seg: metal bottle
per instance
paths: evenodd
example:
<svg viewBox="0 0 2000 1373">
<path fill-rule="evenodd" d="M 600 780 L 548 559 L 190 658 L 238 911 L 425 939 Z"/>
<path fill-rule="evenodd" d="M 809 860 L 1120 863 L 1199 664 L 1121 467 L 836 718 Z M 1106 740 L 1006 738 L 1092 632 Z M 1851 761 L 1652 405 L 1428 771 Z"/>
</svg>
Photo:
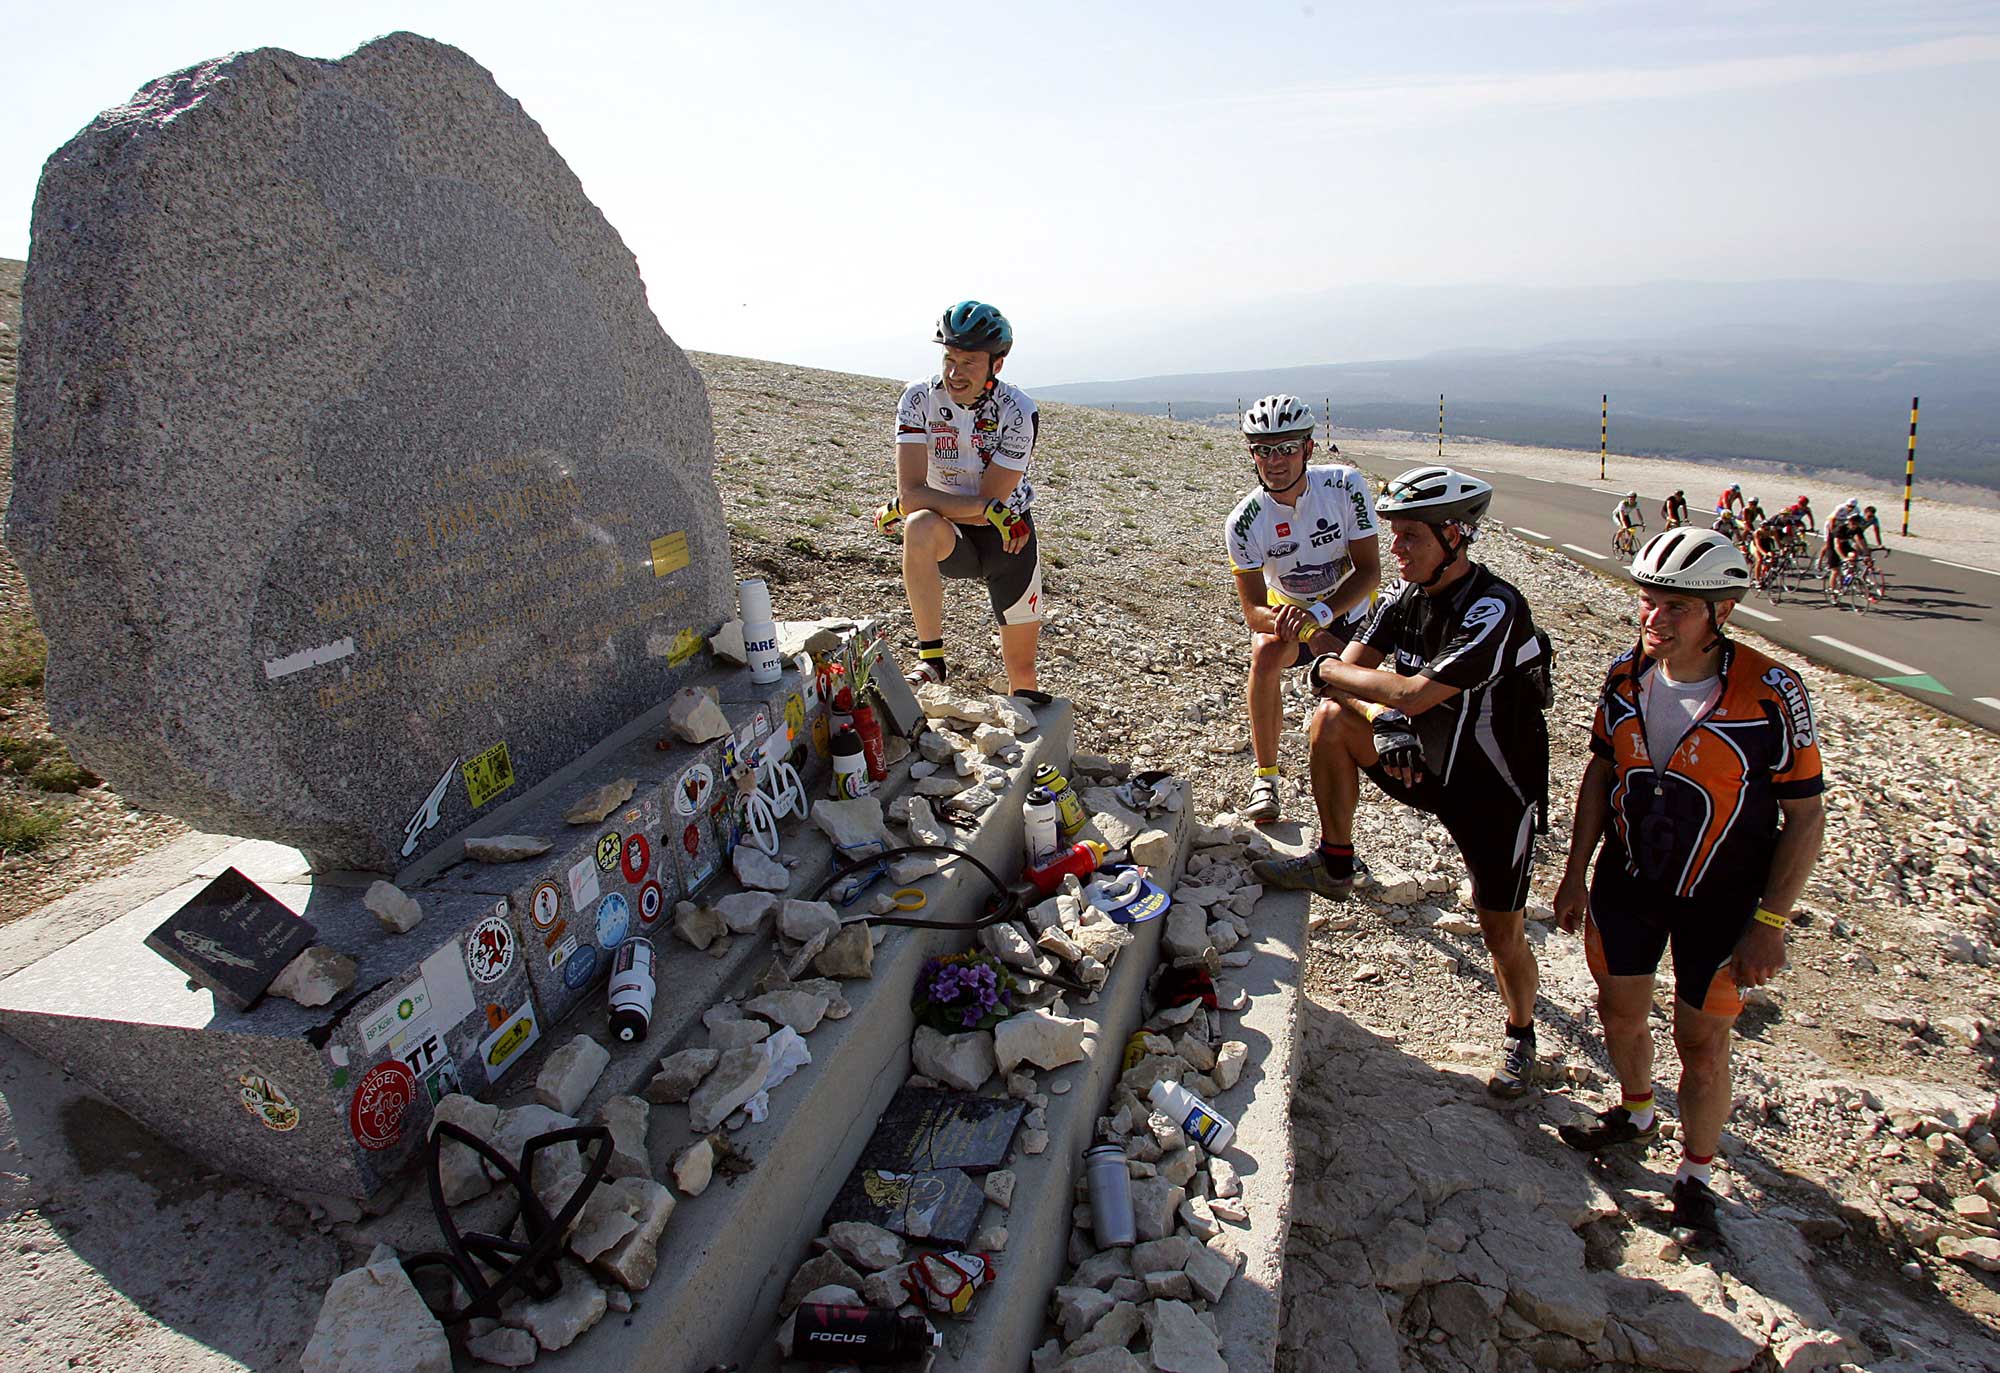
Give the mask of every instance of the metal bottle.
<svg viewBox="0 0 2000 1373">
<path fill-rule="evenodd" d="M 656 997 L 655 952 L 652 942 L 642 937 L 633 937 L 620 944 L 614 954 L 609 985 L 609 1027 L 614 1037 L 627 1044 L 642 1039 L 648 1031 Z"/>
<path fill-rule="evenodd" d="M 1077 793 L 1063 774 L 1050 764 L 1042 763 L 1036 767 L 1033 778 L 1034 785 L 1047 790 L 1055 800 L 1060 810 L 1060 826 L 1064 841 L 1073 840 L 1088 819 Z"/>
<path fill-rule="evenodd" d="M 1136 1228 L 1127 1163 L 1122 1147 L 1111 1143 L 1101 1143 L 1085 1151 L 1086 1172 L 1095 1238 L 1099 1249 L 1130 1245 L 1136 1242 Z"/>
</svg>

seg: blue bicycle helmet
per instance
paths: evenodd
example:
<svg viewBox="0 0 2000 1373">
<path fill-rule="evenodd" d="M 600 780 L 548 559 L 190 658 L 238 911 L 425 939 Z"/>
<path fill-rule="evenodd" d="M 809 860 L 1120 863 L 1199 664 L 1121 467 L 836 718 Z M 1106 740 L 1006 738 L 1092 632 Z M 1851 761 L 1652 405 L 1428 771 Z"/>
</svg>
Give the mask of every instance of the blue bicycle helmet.
<svg viewBox="0 0 2000 1373">
<path fill-rule="evenodd" d="M 996 357 L 1004 357 L 1011 349 L 1013 338 L 1010 324 L 995 307 L 973 300 L 965 300 L 951 307 L 940 317 L 933 340 L 943 346 L 970 351 L 986 352 Z"/>
</svg>

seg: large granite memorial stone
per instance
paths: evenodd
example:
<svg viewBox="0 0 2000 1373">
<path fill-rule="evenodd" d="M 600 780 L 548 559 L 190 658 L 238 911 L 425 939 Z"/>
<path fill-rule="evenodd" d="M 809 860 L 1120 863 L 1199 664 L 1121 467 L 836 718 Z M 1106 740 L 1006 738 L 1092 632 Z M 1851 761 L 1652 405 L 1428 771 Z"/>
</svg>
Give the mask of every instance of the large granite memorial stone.
<svg viewBox="0 0 2000 1373">
<path fill-rule="evenodd" d="M 37 195 L 24 301 L 13 493 L 5 530 L 48 640 L 47 693 L 52 724 L 78 757 L 127 797 L 214 831 L 276 840 L 306 850 L 314 864 L 394 871 L 562 767 L 678 687 L 734 600 L 703 382 L 650 312 L 633 257 L 531 118 L 461 51 L 401 32 L 329 62 L 269 49 L 219 59 L 155 81 L 96 120 L 49 160 Z"/>
</svg>

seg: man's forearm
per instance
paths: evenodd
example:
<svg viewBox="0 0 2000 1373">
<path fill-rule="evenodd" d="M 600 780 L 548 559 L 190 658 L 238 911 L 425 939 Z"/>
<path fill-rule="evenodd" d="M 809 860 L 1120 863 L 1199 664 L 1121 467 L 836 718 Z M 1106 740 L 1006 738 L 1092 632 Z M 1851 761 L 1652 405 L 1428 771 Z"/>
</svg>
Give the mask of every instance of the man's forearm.
<svg viewBox="0 0 2000 1373">
<path fill-rule="evenodd" d="M 1785 813 L 1781 829 L 1773 850 L 1772 866 L 1760 905 L 1777 915 L 1787 916 L 1801 894 L 1819 855 L 1824 829 L 1824 807 L 1816 806 L 1806 810 Z"/>
<path fill-rule="evenodd" d="M 974 523 L 983 519 L 987 501 L 984 496 L 942 491 L 922 483 L 900 491 L 903 508 L 906 514 L 921 510 L 930 510 L 958 523 Z"/>
<path fill-rule="evenodd" d="M 1333 659 L 1319 662 L 1314 671 L 1315 683 L 1357 701 L 1402 709 L 1413 705 L 1428 684 L 1428 678 L 1408 677 Z"/>
<path fill-rule="evenodd" d="M 1613 768 L 1601 758 L 1593 756 L 1580 782 L 1574 810 L 1568 861 L 1568 871 L 1580 874 L 1586 869 L 1607 827 L 1609 816 L 1609 794 Z"/>
</svg>

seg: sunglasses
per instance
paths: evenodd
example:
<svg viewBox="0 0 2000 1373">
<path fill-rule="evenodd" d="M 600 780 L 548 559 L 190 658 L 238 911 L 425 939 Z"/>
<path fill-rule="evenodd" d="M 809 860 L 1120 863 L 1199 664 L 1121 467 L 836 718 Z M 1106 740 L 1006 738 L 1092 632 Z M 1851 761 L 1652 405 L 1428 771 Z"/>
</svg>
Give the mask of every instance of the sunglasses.
<svg viewBox="0 0 2000 1373">
<path fill-rule="evenodd" d="M 1276 457 L 1288 458 L 1298 456 L 1303 450 L 1304 440 L 1294 440 L 1276 444 L 1249 444 L 1249 451 L 1253 457 L 1265 459 Z"/>
</svg>

